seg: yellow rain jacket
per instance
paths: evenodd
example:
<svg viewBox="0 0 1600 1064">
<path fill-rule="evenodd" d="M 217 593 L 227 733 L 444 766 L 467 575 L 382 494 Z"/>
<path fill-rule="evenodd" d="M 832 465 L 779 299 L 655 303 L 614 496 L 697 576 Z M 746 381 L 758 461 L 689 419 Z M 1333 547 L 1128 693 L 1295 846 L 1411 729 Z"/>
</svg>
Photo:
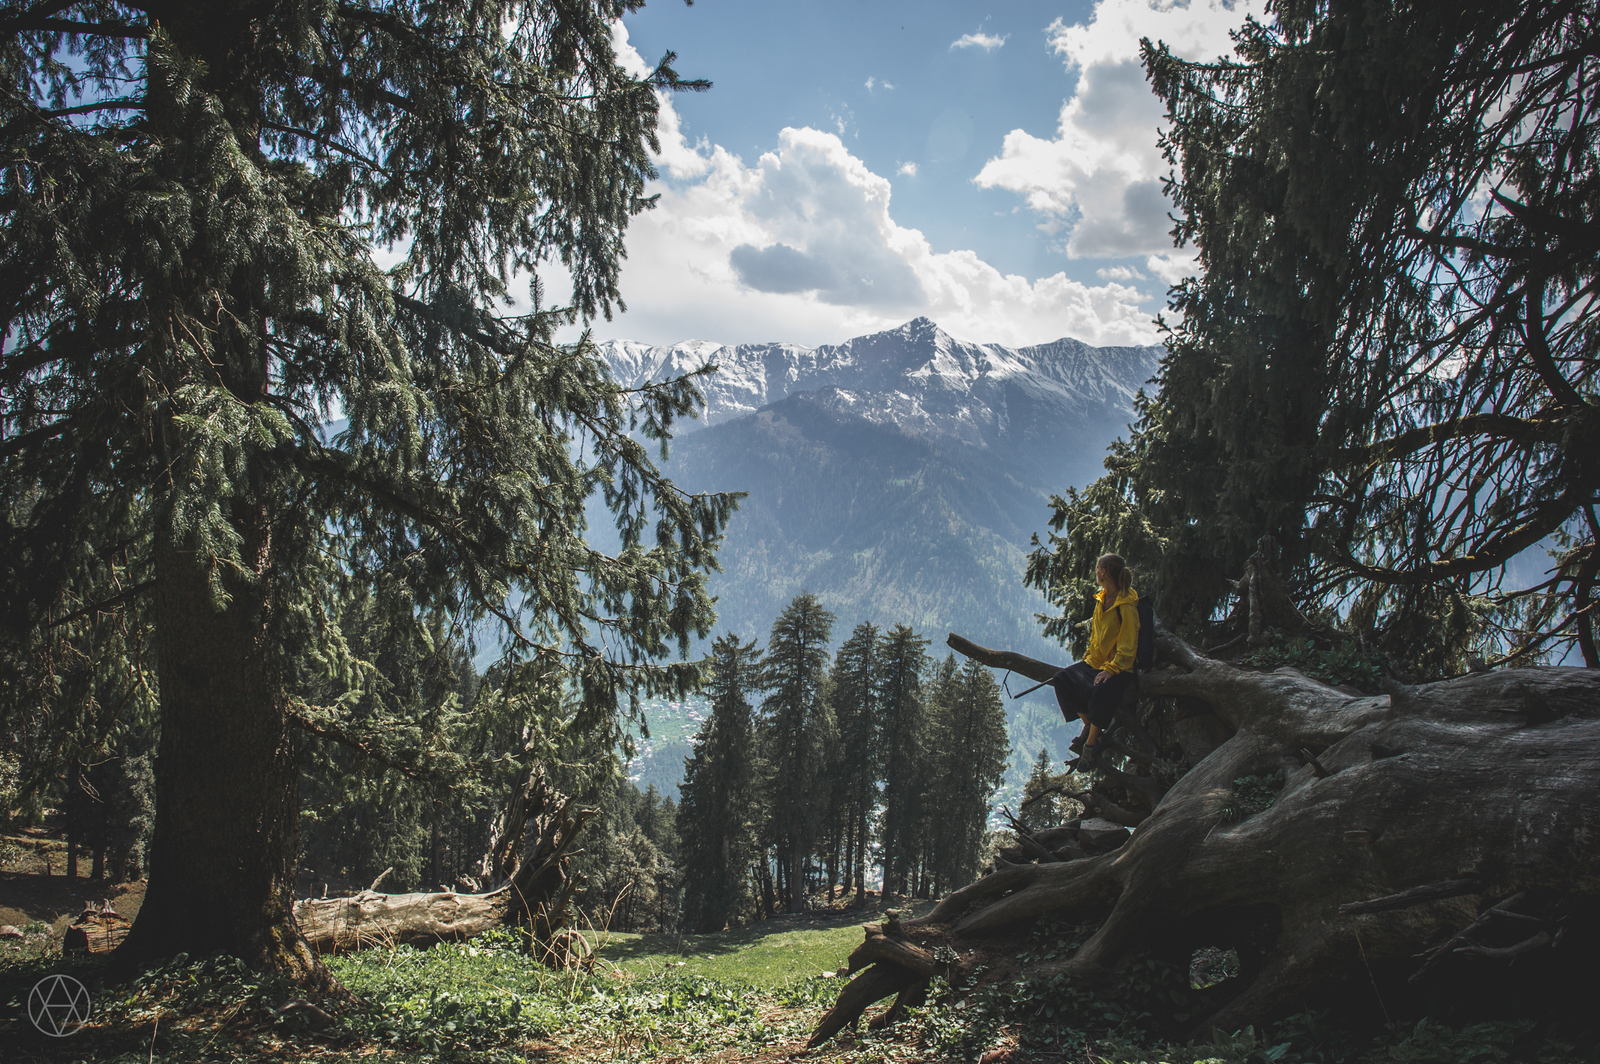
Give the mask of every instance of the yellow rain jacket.
<svg viewBox="0 0 1600 1064">
<path fill-rule="evenodd" d="M 1139 629 L 1138 592 L 1132 588 L 1120 593 L 1109 609 L 1104 607 L 1104 599 L 1108 592 L 1103 588 L 1097 593 L 1088 649 L 1082 660 L 1093 668 L 1115 674 L 1133 671 L 1137 651 Z"/>
</svg>

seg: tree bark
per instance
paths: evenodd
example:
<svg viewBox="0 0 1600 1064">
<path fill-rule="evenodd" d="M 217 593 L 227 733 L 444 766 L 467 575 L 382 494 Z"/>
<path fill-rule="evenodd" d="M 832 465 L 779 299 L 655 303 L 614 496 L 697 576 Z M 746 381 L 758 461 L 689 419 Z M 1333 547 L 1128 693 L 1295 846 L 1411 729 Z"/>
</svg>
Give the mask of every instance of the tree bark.
<svg viewBox="0 0 1600 1064">
<path fill-rule="evenodd" d="M 1419 968 L 1418 954 L 1472 926 L 1477 909 L 1519 892 L 1578 899 L 1600 890 L 1600 687 L 1600 671 L 1545 667 L 1476 674 L 1374 696 L 1352 695 L 1289 670 L 1250 672 L 1207 657 L 1164 632 L 1158 636 L 1159 658 L 1175 666 L 1143 675 L 1142 695 L 1200 700 L 1231 733 L 1165 792 L 1125 845 L 1101 856 L 1003 867 L 943 899 L 927 917 L 904 925 L 930 944 L 975 939 L 1046 914 L 1100 926 L 1070 959 L 1034 968 L 1097 979 L 1159 946 L 1236 948 L 1246 964 L 1236 995 L 1196 1029 L 1240 1029 L 1299 1007 L 1308 993 L 1379 980 L 1400 983 Z M 1265 810 L 1231 821 L 1226 814 L 1234 779 L 1284 772 L 1284 788 Z M 1036 677 L 1055 667 L 988 650 L 952 635 L 950 646 L 977 661 Z M 1470 943 L 1466 952 L 1501 960 L 1551 947 L 1559 938 L 1548 925 L 1511 948 Z M 1404 907 L 1344 906 L 1411 892 Z M 906 980 L 919 973 L 897 964 Z"/>
<path fill-rule="evenodd" d="M 157 799 L 147 892 L 134 926 L 116 953 L 119 963 L 137 964 L 182 952 L 199 956 L 223 950 L 260 969 L 277 971 L 314 988 L 332 982 L 293 921 L 293 886 L 298 844 L 298 778 L 286 697 L 268 647 L 273 605 L 270 593 L 270 535 L 264 507 L 242 514 L 249 577 L 225 571 L 216 576 L 231 598 L 223 610 L 215 606 L 208 567 L 170 533 L 157 554 L 157 646 L 161 701 L 161 734 L 156 772 Z"/>
</svg>

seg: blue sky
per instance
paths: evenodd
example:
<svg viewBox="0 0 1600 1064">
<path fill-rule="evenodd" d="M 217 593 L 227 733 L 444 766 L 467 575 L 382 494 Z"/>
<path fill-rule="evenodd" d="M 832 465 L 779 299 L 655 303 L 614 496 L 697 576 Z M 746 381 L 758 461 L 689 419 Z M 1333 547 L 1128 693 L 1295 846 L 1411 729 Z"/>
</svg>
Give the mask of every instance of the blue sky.
<svg viewBox="0 0 1600 1064">
<path fill-rule="evenodd" d="M 774 2 L 770 0 L 658 0 L 625 20 L 618 33 L 624 63 L 642 69 L 672 49 L 680 75 L 711 79 L 713 90 L 664 100 L 658 207 L 631 226 L 622 290 L 630 312 L 595 326 L 595 336 L 665 343 L 684 341 L 832 343 L 926 313 L 960 338 L 1032 344 L 1068 335 L 1093 343 L 1152 343 L 1167 285 L 1189 269 L 1189 257 L 1171 249 L 1156 138 L 1162 115 L 1137 62 L 1139 37 L 1163 39 L 1178 53 L 1210 59 L 1229 50 L 1227 31 L 1260 10 L 1260 0 L 1099 0 L 1095 2 L 910 3 Z"/>
</svg>

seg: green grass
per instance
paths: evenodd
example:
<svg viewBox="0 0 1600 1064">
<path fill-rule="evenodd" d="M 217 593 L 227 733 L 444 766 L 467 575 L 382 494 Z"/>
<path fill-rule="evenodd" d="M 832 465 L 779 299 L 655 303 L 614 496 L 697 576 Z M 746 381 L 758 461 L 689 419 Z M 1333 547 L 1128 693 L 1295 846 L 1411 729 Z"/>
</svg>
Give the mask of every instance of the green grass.
<svg viewBox="0 0 1600 1064">
<path fill-rule="evenodd" d="M 704 935 L 606 934 L 597 953 L 600 959 L 634 976 L 646 977 L 670 972 L 683 976 L 742 982 L 764 989 L 778 989 L 799 980 L 842 969 L 850 952 L 864 940 L 860 924 L 875 917 L 864 912 L 858 921 L 840 926 L 810 927 L 783 917 L 749 928 Z"/>
</svg>

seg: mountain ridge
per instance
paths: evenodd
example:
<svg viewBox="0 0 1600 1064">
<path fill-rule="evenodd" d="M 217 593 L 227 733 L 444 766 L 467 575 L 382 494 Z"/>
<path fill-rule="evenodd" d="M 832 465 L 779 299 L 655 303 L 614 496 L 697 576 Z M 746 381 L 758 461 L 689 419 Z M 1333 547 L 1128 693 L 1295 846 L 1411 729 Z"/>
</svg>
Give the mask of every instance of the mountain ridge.
<svg viewBox="0 0 1600 1064">
<path fill-rule="evenodd" d="M 700 383 L 707 402 L 699 420 L 680 424 L 680 435 L 688 436 L 804 392 L 817 393 L 820 402 L 874 423 L 891 425 L 908 434 L 955 440 L 970 446 L 1015 451 L 1036 474 L 1050 464 L 1026 459 L 1029 451 L 1067 446 L 1078 452 L 1093 439 L 1100 449 L 1126 424 L 1135 393 L 1154 375 L 1161 347 L 1094 347 L 1069 338 L 1018 348 L 957 340 L 924 316 L 898 327 L 815 348 L 789 343 L 723 345 L 697 340 L 662 346 L 623 340 L 604 341 L 596 346 L 619 382 L 631 387 L 679 376 L 713 363 L 719 369 Z M 1083 473 L 1083 462 L 1072 461 L 1074 475 Z"/>
</svg>

